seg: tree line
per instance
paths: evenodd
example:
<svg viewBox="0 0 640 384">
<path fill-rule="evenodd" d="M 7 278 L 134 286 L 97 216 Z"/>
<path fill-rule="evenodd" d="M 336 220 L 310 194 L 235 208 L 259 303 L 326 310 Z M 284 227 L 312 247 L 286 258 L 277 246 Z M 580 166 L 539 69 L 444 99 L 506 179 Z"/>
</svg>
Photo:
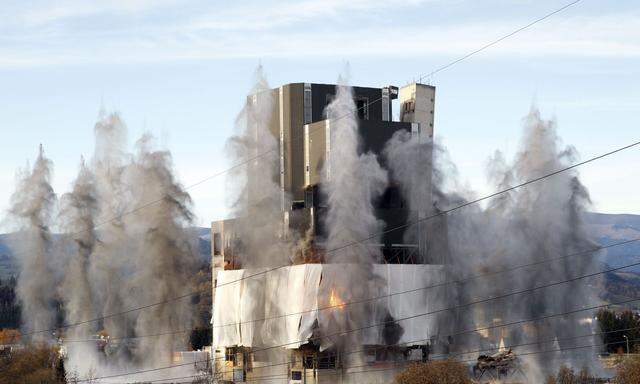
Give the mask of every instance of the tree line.
<svg viewBox="0 0 640 384">
<path fill-rule="evenodd" d="M 598 311 L 596 316 L 599 328 L 602 335 L 602 340 L 605 347 L 605 351 L 609 353 L 628 353 L 640 352 L 640 315 L 630 310 L 626 310 L 619 312 L 607 309 L 602 309 Z M 627 352 L 627 339 L 629 345 L 629 349 Z"/>
<path fill-rule="evenodd" d="M 20 324 L 20 312 L 21 314 L 19 303 L 16 294 L 16 289 L 17 281 L 15 277 L 4 280 L 0 279 L 0 329 L 7 328 L 19 328 Z"/>
</svg>

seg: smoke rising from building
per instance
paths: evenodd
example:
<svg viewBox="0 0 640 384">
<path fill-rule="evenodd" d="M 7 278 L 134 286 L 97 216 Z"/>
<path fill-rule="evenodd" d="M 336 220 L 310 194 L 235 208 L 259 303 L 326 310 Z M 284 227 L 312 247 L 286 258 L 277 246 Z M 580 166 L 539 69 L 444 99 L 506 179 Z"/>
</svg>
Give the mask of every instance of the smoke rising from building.
<svg viewBox="0 0 640 384">
<path fill-rule="evenodd" d="M 51 185 L 53 163 L 45 157 L 42 144 L 33 168 L 27 167 L 17 172 L 17 187 L 11 198 L 10 214 L 18 226 L 20 235 L 12 246 L 16 252 L 21 269 L 21 273 L 17 286 L 17 294 L 19 298 L 22 310 L 22 317 L 25 331 L 30 332 L 35 330 L 50 329 L 54 324 L 55 317 L 54 296 L 56 281 L 51 269 L 53 262 L 53 243 L 50 228 L 51 215 L 56 201 L 56 196 Z M 33 339 L 41 339 L 43 334 L 35 334 Z"/>
<path fill-rule="evenodd" d="M 227 141 L 227 149 L 234 164 L 243 164 L 233 170 L 228 187 L 232 201 L 232 216 L 236 218 L 235 231 L 242 236 L 242 249 L 237 252 L 242 254 L 242 263 L 244 267 L 264 267 L 281 265 L 292 261 L 294 257 L 295 233 L 288 237 L 282 220 L 283 206 L 290 203 L 290 197 L 280 188 L 280 158 L 278 140 L 275 133 L 269 129 L 271 121 L 275 118 L 273 111 L 278 102 L 277 95 L 271 90 L 261 66 L 255 72 L 255 83 L 248 96 L 245 106 L 236 119 L 236 134 Z"/>
<path fill-rule="evenodd" d="M 448 244 L 447 221 L 446 215 L 437 216 L 444 210 L 459 204 L 464 201 L 463 195 L 469 195 L 468 191 L 464 190 L 456 177 L 457 172 L 455 166 L 451 161 L 445 148 L 435 142 L 433 138 L 423 134 L 417 135 L 403 130 L 395 133 L 385 146 L 384 152 L 392 177 L 392 181 L 398 185 L 412 215 L 410 223 L 404 234 L 406 242 L 412 244 L 422 243 L 425 251 L 420 256 L 423 263 L 448 264 Z"/>
<path fill-rule="evenodd" d="M 594 248 L 584 228 L 583 215 L 590 206 L 589 195 L 574 169 L 501 195 L 491 200 L 485 208 L 477 205 L 449 214 L 447 218 L 448 248 L 451 272 L 456 276 L 468 276 L 548 259 Z M 543 120 L 535 107 L 524 120 L 524 130 L 520 149 L 510 164 L 499 151 L 487 163 L 488 179 L 496 190 L 502 190 L 574 164 L 577 154 L 573 147 L 563 147 L 557 134 L 555 122 Z M 457 320 L 455 332 L 575 310 L 594 304 L 595 297 L 588 285 L 593 281 L 577 280 L 572 282 L 465 308 L 454 315 Z M 453 293 L 458 303 L 449 302 L 450 306 L 511 292 L 529 289 L 596 271 L 595 257 L 584 255 L 534 266 L 488 279 L 475 279 L 457 286 Z M 462 350 L 491 347 L 491 341 L 503 339 L 509 345 L 565 338 L 586 334 L 595 331 L 579 324 L 579 319 L 590 315 L 583 313 L 512 327 L 499 328 L 487 334 L 464 335 L 454 340 Z M 580 366 L 592 363 L 597 351 L 590 350 L 566 351 L 561 360 Z M 559 360 L 551 354 L 538 354 L 527 358 L 542 372 L 555 368 Z M 530 352 L 552 349 L 552 343 L 539 343 L 528 348 Z M 559 348 L 575 347 L 573 343 L 564 342 Z M 469 196 L 467 191 L 460 196 Z"/>
<path fill-rule="evenodd" d="M 339 77 L 335 96 L 326 109 L 326 115 L 328 120 L 331 151 L 328 156 L 323 173 L 325 177 L 321 185 L 321 191 L 326 202 L 326 214 L 323 225 L 326 230 L 325 247 L 327 251 L 326 259 L 327 263 L 339 263 L 349 270 L 348 279 L 337 279 L 326 285 L 331 291 L 321 292 L 320 297 L 330 298 L 337 296 L 346 301 L 362 300 L 372 296 L 385 282 L 373 273 L 373 265 L 382 261 L 382 253 L 378 246 L 380 239 L 379 235 L 369 238 L 373 234 L 379 234 L 384 227 L 384 222 L 376 217 L 374 203 L 382 194 L 387 186 L 387 172 L 381 167 L 375 154 L 370 152 L 363 153 L 360 134 L 358 130 L 357 113 L 352 90 L 344 78 Z M 332 317 L 319 323 L 330 325 L 320 331 L 328 335 L 347 329 L 353 329 L 378 320 L 369 316 L 372 312 L 369 305 L 350 306 L 344 310 L 340 308 L 320 315 Z M 349 345 L 361 345 L 366 336 L 359 333 L 351 333 L 337 341 L 339 349 Z M 328 274 L 325 279 L 333 277 Z"/>
<path fill-rule="evenodd" d="M 238 357 L 248 348 L 271 346 L 312 337 L 307 344 L 290 353 L 271 351 L 267 360 L 243 361 L 243 366 L 283 360 L 322 359 L 325 353 L 335 353 L 343 364 L 425 358 L 429 351 L 441 355 L 531 342 L 531 347 L 518 352 L 537 352 L 553 346 L 539 341 L 565 338 L 594 331 L 579 325 L 587 314 L 504 328 L 498 325 L 591 306 L 595 299 L 588 282 L 581 280 L 481 304 L 464 306 L 469 302 L 567 279 L 596 270 L 591 257 L 575 258 L 550 263 L 551 271 L 538 265 L 488 279 L 476 279 L 431 290 L 414 289 L 585 250 L 593 246 L 583 228 L 582 217 L 591 203 L 575 169 L 503 194 L 484 204 L 473 204 L 446 214 L 448 210 L 479 196 L 458 180 L 456 167 L 443 146 L 433 139 L 433 108 L 435 88 L 411 83 L 402 89 L 350 87 L 340 79 L 337 85 L 294 83 L 270 90 L 260 71 L 257 83 L 239 120 L 240 132 L 229 146 L 236 151 L 235 162 L 249 161 L 234 178 L 237 220 L 213 223 L 212 234 L 220 236 L 221 249 L 213 255 L 218 281 L 229 282 L 269 267 L 283 267 L 233 289 L 226 287 L 216 290 L 213 325 L 246 321 L 250 324 L 214 330 L 214 344 L 222 348 L 232 347 Z M 577 157 L 573 148 L 562 146 L 553 121 L 545 121 L 534 108 L 525 120 L 521 148 L 511 162 L 498 152 L 487 162 L 488 183 L 497 191 L 571 165 Z M 301 260 L 314 264 L 298 265 L 296 240 L 286 237 L 295 226 L 288 218 L 309 215 L 307 246 L 320 256 Z M 591 363 L 594 352 L 562 351 L 562 360 L 578 365 Z M 528 358 L 533 373 L 554 369 L 551 356 L 545 354 Z M 296 308 L 311 309 L 310 314 L 285 320 L 251 321 L 295 312 Z M 401 104 L 401 122 L 390 121 L 392 95 L 397 95 Z M 344 304 L 404 290 L 410 293 L 348 306 Z M 375 354 L 342 354 L 359 347 L 376 349 Z M 296 128 L 304 140 L 292 140 Z M 562 348 L 571 348 L 576 344 L 556 342 Z M 472 332 L 482 327 L 495 327 L 490 331 Z M 257 169 L 254 155 L 264 160 Z M 301 297 L 291 296 L 292 286 Z M 427 317 L 420 313 L 437 311 Z"/>
<path fill-rule="evenodd" d="M 477 197 L 473 192 L 461 187 L 455 166 L 449 159 L 445 149 L 428 138 L 404 131 L 396 133 L 386 146 L 385 153 L 394 180 L 398 183 L 411 210 L 425 210 L 428 220 L 416 220 L 414 224 L 421 232 L 407 231 L 405 235 L 411 239 L 425 237 L 428 244 L 426 257 L 429 261 L 442 260 L 456 280 L 483 273 L 536 262 L 589 249 L 594 247 L 584 228 L 583 215 L 590 206 L 589 195 L 574 169 L 495 197 L 486 206 L 474 205 L 446 215 L 436 216 L 439 212 L 452 208 Z M 441 334 L 445 335 L 578 309 L 595 304 L 594 292 L 587 287 L 594 281 L 577 280 L 570 283 L 451 311 L 441 319 Z M 487 161 L 487 180 L 494 190 L 502 190 L 574 164 L 577 154 L 573 147 L 563 147 L 557 134 L 555 122 L 543 120 L 538 110 L 533 108 L 524 121 L 524 130 L 520 149 L 510 164 L 498 151 Z M 451 307 L 511 292 L 529 289 L 596 271 L 595 258 L 587 255 L 534 266 L 488 279 L 475 279 L 448 289 L 445 307 Z M 514 327 L 497 328 L 488 332 L 465 334 L 452 338 L 454 348 L 460 351 L 491 348 L 500 340 L 507 345 L 533 343 L 526 353 L 553 349 L 553 342 L 535 344 L 540 341 L 567 338 L 595 331 L 580 324 L 580 318 L 587 316 L 583 313 Z M 557 368 L 557 358 L 549 353 L 529 356 L 532 373 L 545 373 Z M 571 351 L 562 356 L 562 360 L 580 366 L 591 363 L 596 352 L 592 349 L 583 352 Z M 577 345 L 565 342 L 559 348 L 571 348 Z M 434 164 L 432 169 L 424 164 Z"/>
<path fill-rule="evenodd" d="M 440 314 L 431 322 L 411 323 L 400 318 L 416 308 L 442 309 L 506 293 L 527 289 L 594 271 L 597 266 L 589 256 L 565 259 L 488 279 L 477 279 L 447 287 L 435 298 L 422 291 L 411 296 L 355 305 L 344 304 L 391 293 L 396 289 L 424 287 L 449 279 L 456 279 L 581 251 L 593 247 L 584 229 L 582 216 L 590 206 L 589 196 L 576 171 L 568 171 L 495 197 L 485 205 L 473 205 L 446 215 L 434 216 L 477 196 L 461 186 L 445 149 L 431 138 L 412 131 L 414 122 L 401 121 L 380 152 L 365 151 L 353 89 L 341 79 L 326 110 L 326 122 L 305 120 L 304 127 L 325 127 L 324 162 L 317 185 L 304 181 L 304 196 L 296 201 L 284 186 L 284 143 L 293 141 L 271 128 L 285 123 L 273 111 L 283 109 L 284 90 L 271 90 L 260 68 L 256 75 L 256 84 L 236 122 L 237 133 L 227 143 L 234 167 L 229 188 L 235 218 L 231 236 L 221 245 L 234 251 L 219 255 L 221 278 L 234 281 L 246 272 L 223 270 L 244 268 L 259 271 L 275 266 L 293 266 L 233 287 L 248 300 L 236 305 L 245 320 L 285 315 L 293 310 L 288 305 L 305 309 L 332 306 L 331 310 L 317 310 L 295 320 L 258 321 L 214 331 L 214 337 L 237 339 L 251 348 L 291 341 L 299 333 L 318 339 L 304 347 L 321 356 L 326 350 L 347 351 L 377 345 L 389 348 L 380 354 L 410 356 L 414 350 L 393 350 L 407 333 L 427 334 L 421 348 L 430 342 L 438 352 L 459 352 L 495 347 L 500 339 L 506 344 L 534 343 L 527 351 L 541 351 L 551 346 L 536 341 L 565 338 L 593 331 L 580 328 L 578 316 L 549 319 L 542 322 L 448 337 L 463 331 L 578 309 L 593 303 L 592 293 L 582 280 Z M 126 127 L 118 115 L 101 113 L 95 128 L 96 141 L 93 159 L 82 164 L 71 191 L 61 197 L 62 249 L 72 249 L 67 268 L 61 268 L 62 256 L 53 243 L 49 225 L 56 198 L 50 184 L 52 164 L 41 151 L 33 168 L 20 172 L 18 188 L 12 198 L 11 214 L 21 227 L 22 241 L 14 245 L 23 265 L 17 290 L 23 305 L 24 330 L 47 329 L 54 325 L 54 300 L 61 300 L 66 324 L 106 316 L 103 320 L 68 329 L 66 339 L 88 339 L 101 330 L 114 339 L 108 358 L 86 343 L 68 343 L 69 368 L 81 377 L 170 364 L 170 352 L 185 348 L 187 334 L 170 334 L 175 331 L 189 329 L 193 324 L 190 278 L 196 267 L 194 243 L 188 230 L 193 220 L 190 197 L 174 176 L 171 153 L 154 148 L 152 137 L 145 135 L 137 142 L 134 154 L 126 150 Z M 511 162 L 497 151 L 487 163 L 487 180 L 498 191 L 571 165 L 577 157 L 574 148 L 562 146 L 553 121 L 545 121 L 534 108 L 525 119 L 521 148 Z M 403 245 L 421 250 L 417 263 L 391 263 L 383 252 L 387 224 L 380 217 L 378 202 L 396 187 L 409 216 Z M 293 205 L 320 217 L 318 236 L 313 240 L 325 265 L 299 266 L 301 249 L 310 245 L 288 220 L 294 215 Z M 303 299 L 279 302 L 285 286 L 309 291 Z M 561 357 L 577 366 L 590 362 L 593 350 L 582 355 L 572 352 Z M 542 354 L 529 360 L 541 372 L 554 366 L 549 355 Z M 271 351 L 260 354 L 264 361 L 277 360 L 283 355 Z M 346 365 L 362 362 L 362 355 L 342 356 Z M 320 203 L 307 200 L 317 186 Z M 151 303 L 162 303 L 139 311 L 128 311 Z M 350 330 L 384 323 L 362 332 Z M 171 371 L 160 371 L 158 378 L 171 375 Z M 303 84 L 301 94 L 314 89 Z M 424 281 L 402 281 L 408 276 Z"/>
<path fill-rule="evenodd" d="M 326 178 L 321 189 L 326 196 L 327 212 L 325 223 L 327 230 L 326 243 L 329 250 L 337 249 L 328 255 L 328 260 L 343 263 L 377 263 L 381 261 L 381 254 L 379 248 L 368 245 L 379 243 L 380 235 L 367 240 L 362 240 L 380 232 L 384 227 L 384 223 L 375 216 L 374 201 L 381 196 L 387 185 L 387 172 L 379 165 L 376 155 L 370 152 L 362 153 L 362 146 L 356 119 L 356 107 L 351 89 L 341 77 L 337 85 L 335 99 L 328 105 L 326 112 L 330 126 L 331 151 L 326 163 Z M 349 245 L 354 241 L 359 243 Z"/>
</svg>

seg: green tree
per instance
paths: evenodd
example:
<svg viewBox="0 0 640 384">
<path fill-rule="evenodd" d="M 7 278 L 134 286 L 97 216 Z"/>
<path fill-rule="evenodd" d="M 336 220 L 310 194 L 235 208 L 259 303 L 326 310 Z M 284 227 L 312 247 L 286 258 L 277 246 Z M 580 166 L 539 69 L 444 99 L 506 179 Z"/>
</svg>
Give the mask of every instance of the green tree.
<svg viewBox="0 0 640 384">
<path fill-rule="evenodd" d="M 607 352 L 613 353 L 619 350 L 626 351 L 626 342 L 628 338 L 630 352 L 635 350 L 637 346 L 640 346 L 640 320 L 640 316 L 628 310 L 618 313 L 614 311 L 606 309 L 602 309 L 597 313 L 598 325 L 602 333 L 602 339 L 606 347 Z"/>
</svg>

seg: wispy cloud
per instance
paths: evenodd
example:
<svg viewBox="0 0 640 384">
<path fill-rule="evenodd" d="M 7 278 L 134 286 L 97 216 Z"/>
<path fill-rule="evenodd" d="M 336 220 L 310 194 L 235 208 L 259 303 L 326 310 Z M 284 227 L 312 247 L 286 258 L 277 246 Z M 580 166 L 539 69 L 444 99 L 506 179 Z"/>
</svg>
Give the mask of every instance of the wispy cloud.
<svg viewBox="0 0 640 384">
<path fill-rule="evenodd" d="M 330 18 L 354 18 L 357 14 L 374 15 L 382 10 L 395 9 L 404 9 L 418 6 L 425 3 L 439 1 L 435 0 L 354 0 L 347 1 L 341 0 L 307 0 L 305 1 L 286 1 L 274 3 L 267 7 L 243 6 L 222 11 L 218 11 L 207 14 L 194 20 L 190 27 L 196 30 L 219 30 L 242 31 L 267 30 L 279 27 L 303 24 L 311 20 L 323 22 L 328 22 Z"/>
<path fill-rule="evenodd" d="M 96 16 L 97 17 L 107 14 L 135 14 L 166 6 L 175 3 L 175 0 L 112 0 L 108 1 L 94 0 L 87 0 L 77 1 L 70 0 L 48 1 L 21 1 L 5 5 L 4 12 L 0 13 L 0 19 L 5 25 L 18 24 L 29 27 L 41 27 L 53 23 L 65 22 L 70 19 Z"/>
<path fill-rule="evenodd" d="M 188 10 L 168 0 L 160 1 L 140 0 L 131 2 L 122 0 L 109 3 L 91 1 L 74 9 L 66 2 L 38 11 L 23 12 L 20 17 L 28 19 L 36 27 L 5 29 L 4 37 L 0 37 L 0 67 L 127 62 L 160 62 L 176 60 L 200 60 L 265 57 L 335 56 L 346 58 L 361 56 L 405 56 L 418 57 L 430 55 L 456 56 L 466 53 L 530 21 L 523 16 L 519 19 L 479 19 L 457 23 L 423 17 L 409 17 L 443 5 L 434 0 L 353 0 L 349 1 L 315 0 L 277 2 L 267 5 L 245 5 L 219 10 L 208 4 L 192 5 Z M 567 56 L 640 57 L 640 30 L 637 26 L 638 15 L 631 13 L 618 14 L 573 16 L 561 14 L 534 27 L 482 54 L 485 58 L 508 55 L 529 56 Z M 70 20 L 79 18 L 87 19 L 85 24 L 73 25 Z M 118 22 L 105 23 L 104 19 L 115 13 Z M 393 12 L 395 23 L 387 15 Z"/>
</svg>

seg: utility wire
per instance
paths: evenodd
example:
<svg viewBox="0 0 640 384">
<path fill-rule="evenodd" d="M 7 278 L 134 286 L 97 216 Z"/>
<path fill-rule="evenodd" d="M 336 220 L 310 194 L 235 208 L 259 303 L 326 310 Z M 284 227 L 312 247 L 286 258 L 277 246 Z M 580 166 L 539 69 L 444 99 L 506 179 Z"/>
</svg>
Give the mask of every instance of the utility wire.
<svg viewBox="0 0 640 384">
<path fill-rule="evenodd" d="M 556 352 L 565 352 L 584 348 L 588 348 L 626 343 L 626 341 L 615 341 L 617 342 L 602 343 L 598 343 L 580 346 L 561 348 L 553 349 L 551 350 L 535 351 L 518 354 L 517 356 L 523 356 L 549 353 Z M 394 370 L 398 368 L 396 365 L 408 365 L 418 363 L 421 361 L 403 361 L 399 362 L 386 362 L 394 367 L 381 368 L 357 371 L 350 371 L 341 372 L 344 374 L 349 374 L 373 372 L 381 371 Z M 252 378 L 245 381 L 254 381 L 268 379 L 275 379 L 280 377 L 284 378 L 285 374 L 260 376 Z M 362 365 L 341 367 L 344 369 L 366 367 L 370 367 L 369 363 Z M 478 359 L 472 359 L 468 360 L 462 360 L 457 362 L 462 363 L 474 362 Z M 640 341 L 640 339 L 633 339 L 628 342 L 635 342 Z"/>
<path fill-rule="evenodd" d="M 543 180 L 561 173 L 595 161 L 628 149 L 640 145 L 640 140 L 625 146 L 620 147 L 589 159 L 554 171 L 502 190 L 490 194 L 468 202 L 463 203 L 447 210 L 444 210 L 437 213 L 415 221 L 406 223 L 356 241 L 352 241 L 341 246 L 327 250 L 325 253 L 331 253 L 359 243 L 375 237 L 401 228 L 405 228 L 412 225 L 439 217 L 477 203 Z M 53 328 L 28 332 L 23 335 L 29 335 L 46 332 L 50 332 L 61 328 L 65 329 L 71 327 L 94 322 L 104 319 L 119 316 L 155 306 L 190 297 L 204 292 L 200 290 L 172 298 L 123 311 L 94 318 L 89 320 L 68 324 Z M 290 266 L 290 264 L 286 264 L 268 269 L 245 276 L 241 278 L 218 285 L 216 288 L 232 284 L 254 277 L 264 275 L 270 272 Z"/>
<path fill-rule="evenodd" d="M 60 327 L 33 331 L 24 334 L 28 335 L 53 331 L 60 328 L 66 328 L 98 321 L 108 318 L 119 316 L 140 310 L 193 296 L 201 292 L 199 291 L 195 292 L 139 307 L 134 308 L 121 312 L 110 314 L 84 321 L 64 325 Z M 551 16 L 562 11 L 572 5 L 577 3 L 582 0 L 577 0 L 546 15 L 504 36 L 499 39 L 450 63 L 437 69 L 434 73 L 442 71 L 466 59 L 481 51 L 486 49 Z M 240 162 L 226 169 L 201 180 L 184 188 L 186 190 L 193 188 L 237 168 L 249 163 L 276 150 L 271 149 Z M 135 208 L 98 223 L 92 227 L 92 230 L 111 222 L 118 220 L 127 215 L 132 214 L 152 205 L 163 201 L 166 197 L 162 197 L 148 202 Z M 265 274 L 272 271 L 288 266 L 287 265 L 270 269 L 254 275 L 245 276 L 241 279 L 227 283 L 229 284 L 259 275 Z M 348 113 L 333 119 L 335 121 L 352 115 L 352 113 Z M 365 239 L 351 243 L 351 245 L 370 239 L 380 234 L 377 234 Z M 83 230 L 70 234 L 71 236 L 81 234 L 90 230 Z M 355 109 L 354 113 L 369 106 L 364 105 Z M 406 224 L 397 228 L 392 228 L 389 231 L 406 227 L 411 224 Z M 382 100 L 381 96 L 370 103 L 373 104 Z M 453 210 L 458 209 L 473 203 L 467 203 L 462 206 L 454 208 Z M 416 223 L 430 219 L 431 218 L 427 217 L 417 221 Z M 502 193 L 518 188 L 520 186 L 516 186 Z M 342 249 L 349 245 L 345 245 L 335 250 Z M 487 196 L 485 199 L 491 198 L 491 196 Z M 389 232 L 387 231 L 380 233 L 383 234 Z M 622 150 L 627 148 L 623 148 L 618 150 Z M 640 142 L 631 145 L 636 145 Z"/>
<path fill-rule="evenodd" d="M 453 66 L 469 58 L 474 55 L 487 49 L 523 31 L 544 20 L 549 18 L 582 1 L 583 0 L 576 0 L 541 17 L 479 48 L 430 72 L 429 74 L 420 76 L 420 82 L 423 78 L 432 76 Z M 239 167 L 275 151 L 277 149 L 272 149 L 261 153 L 251 158 L 238 163 L 229 168 L 208 177 L 186 187 L 185 189 L 190 189 Z M 142 208 L 157 203 L 163 200 L 162 198 L 146 204 L 138 208 Z M 352 113 L 347 113 L 332 120 L 336 121 L 352 115 Z M 368 104 L 355 108 L 354 112 L 358 112 L 368 107 Z M 382 97 L 373 100 L 370 104 L 374 104 L 381 101 Z M 296 138 L 302 135 L 294 135 L 291 137 Z M 140 210 L 137 208 L 130 213 Z M 117 217 L 121 218 L 124 214 Z"/>
<path fill-rule="evenodd" d="M 539 351 L 534 351 L 520 354 L 517 356 L 524 356 L 550 353 L 557 352 L 563 352 L 574 351 L 580 349 L 597 347 L 601 346 L 621 344 L 627 341 L 616 341 L 618 342 L 601 343 L 597 343 L 579 346 Z M 386 362 L 393 367 L 366 369 L 368 370 L 350 371 L 343 371 L 342 374 L 346 375 L 350 374 L 367 373 L 395 370 L 402 366 L 420 363 L 420 361 L 401 361 L 397 362 Z M 286 374 L 277 374 L 254 377 L 246 380 L 247 381 L 253 381 L 283 378 L 288 378 L 288 373 Z M 342 369 L 365 368 L 371 367 L 370 363 L 369 364 L 355 365 L 342 367 Z M 460 363 L 465 363 L 478 361 L 475 359 L 467 360 L 457 361 Z M 640 339 L 633 339 L 628 342 L 635 342 L 640 341 Z"/>
<path fill-rule="evenodd" d="M 326 306 L 314 309 L 296 312 L 287 313 L 274 316 L 231 323 L 215 325 L 214 326 L 199 328 L 203 330 L 211 330 L 216 328 L 220 328 L 276 319 L 305 314 L 326 310 L 345 307 L 357 304 L 360 304 L 400 295 L 451 285 L 465 283 L 477 279 L 502 274 L 524 268 L 541 265 L 551 262 L 588 254 L 592 254 L 605 249 L 628 244 L 640 241 L 640 237 L 636 238 L 597 247 L 587 250 L 525 264 L 507 268 L 482 274 L 475 275 L 465 278 L 407 290 L 392 293 L 364 299 L 345 302 L 341 304 Z M 183 333 L 194 331 L 193 329 L 186 329 L 153 334 L 128 337 L 111 338 L 108 340 L 135 339 Z M 82 339 L 72 340 L 64 340 L 65 343 L 90 342 L 95 342 L 95 339 Z"/>
<path fill-rule="evenodd" d="M 601 332 L 585 334 L 571 337 L 557 338 L 517 344 L 512 344 L 504 347 L 505 349 L 510 348 L 516 348 L 541 344 L 573 340 L 590 337 L 600 336 L 608 334 L 628 331 L 640 329 L 640 327 L 630 327 L 627 328 Z M 334 357 L 348 355 L 363 352 L 370 352 L 387 349 L 391 347 L 414 344 L 421 342 L 427 342 L 431 340 L 427 338 L 398 343 L 390 346 L 383 346 L 373 347 L 343 352 L 335 352 L 328 354 L 319 359 L 321 361 Z M 493 347 L 491 348 L 479 349 L 471 351 L 458 352 L 446 354 L 430 354 L 429 359 L 435 358 L 435 360 L 450 358 L 453 356 L 463 356 L 476 353 L 497 351 L 500 347 Z M 256 370 L 289 364 L 289 361 L 283 361 L 285 362 L 266 365 L 255 366 L 250 369 Z M 221 374 L 228 373 L 232 373 L 232 370 L 216 372 Z"/>
<path fill-rule="evenodd" d="M 616 341 L 605 343 L 596 343 L 587 345 L 554 349 L 550 350 L 536 351 L 521 353 L 516 355 L 516 357 L 540 354 L 545 354 L 555 352 L 566 352 L 580 349 L 621 344 L 626 343 L 626 341 Z M 511 345 L 508 348 L 516 348 L 522 346 L 534 345 L 549 342 L 570 340 L 580 338 L 591 337 L 609 333 L 640 329 L 640 327 L 632 327 L 618 330 L 582 335 L 574 337 Z M 385 362 L 388 364 L 394 365 L 394 367 L 378 368 L 356 371 L 344 371 L 343 374 L 347 374 L 368 373 L 381 371 L 394 370 L 398 369 L 398 365 L 407 365 L 421 363 L 421 361 L 414 361 L 408 360 L 399 362 Z M 203 374 L 152 380 L 145 380 L 145 382 L 161 382 L 184 379 L 197 378 L 211 376 L 210 374 Z M 282 374 L 259 376 L 246 379 L 247 382 L 270 379 L 288 378 L 289 374 Z M 487 348 L 489 349 L 478 350 L 458 354 L 466 354 L 484 352 L 497 350 L 499 348 Z M 341 369 L 345 369 L 367 367 L 371 367 L 370 363 L 365 365 L 341 367 Z M 478 361 L 476 359 L 470 359 L 466 360 L 459 360 L 458 363 L 466 363 Z M 252 367 L 252 370 L 276 366 L 274 365 Z M 640 339 L 633 339 L 628 342 L 638 342 Z M 221 374 L 233 372 L 231 371 L 225 371 L 223 372 L 216 372 Z M 277 365 L 287 365 L 291 362 L 286 362 Z M 386 347 L 377 347 L 381 349 Z M 359 352 L 367 350 L 360 350 Z"/>
<path fill-rule="evenodd" d="M 546 19 L 581 1 L 577 0 L 541 17 L 522 27 L 515 30 L 484 46 L 440 67 L 426 75 L 420 75 L 420 81 L 425 77 L 431 76 L 436 73 L 440 72 L 504 40 L 532 26 L 537 23 Z M 270 153 L 276 151 L 276 149 L 271 149 L 258 154 L 250 158 L 237 163 L 228 168 L 207 177 L 199 181 L 189 185 L 184 188 L 186 190 L 191 189 L 249 163 Z M 93 226 L 92 230 L 114 221 L 118 220 L 125 216 L 135 213 L 147 207 L 163 201 L 166 197 L 163 197 L 150 201 L 130 210 L 124 212 L 98 223 Z M 336 121 L 352 115 L 352 112 L 339 116 L 332 120 Z M 368 107 L 368 105 L 364 105 L 353 110 L 357 112 Z M 382 97 L 373 100 L 370 104 L 374 104 L 381 101 Z M 73 235 L 81 234 L 89 230 L 83 230 L 70 234 Z M 291 137 L 296 138 L 301 135 L 294 135 Z"/>
<path fill-rule="evenodd" d="M 549 18 L 582 1 L 583 0 L 576 0 L 537 19 L 524 26 L 517 29 L 485 45 L 475 50 L 464 55 L 459 58 L 440 67 L 430 72 L 430 73 L 421 75 L 418 82 L 422 82 L 423 78 L 429 78 L 438 73 L 447 69 L 452 66 L 473 56 L 513 36 L 518 33 L 523 31 L 542 21 Z"/>
<path fill-rule="evenodd" d="M 290 342 L 253 350 L 248 353 L 253 354 L 258 352 L 280 348 L 336 336 L 343 336 L 347 334 L 363 330 L 397 323 L 403 321 L 445 312 L 505 298 L 546 288 L 558 286 L 565 283 L 572 282 L 591 277 L 639 265 L 639 262 L 623 266 L 579 276 L 535 287 L 473 301 L 451 307 L 436 310 L 405 317 L 341 331 L 321 336 L 311 337 L 307 339 Z M 505 324 L 487 326 L 487 327 L 464 331 L 445 336 L 454 336 L 502 327 L 509 325 L 520 324 L 534 321 L 538 321 L 559 316 L 563 316 L 606 307 L 638 301 L 639 299 L 634 299 L 621 302 L 595 306 L 565 312 L 558 314 L 546 315 L 531 319 L 521 320 Z M 112 378 L 169 369 L 190 364 L 179 364 L 107 376 L 99 377 L 98 379 Z"/>
</svg>

